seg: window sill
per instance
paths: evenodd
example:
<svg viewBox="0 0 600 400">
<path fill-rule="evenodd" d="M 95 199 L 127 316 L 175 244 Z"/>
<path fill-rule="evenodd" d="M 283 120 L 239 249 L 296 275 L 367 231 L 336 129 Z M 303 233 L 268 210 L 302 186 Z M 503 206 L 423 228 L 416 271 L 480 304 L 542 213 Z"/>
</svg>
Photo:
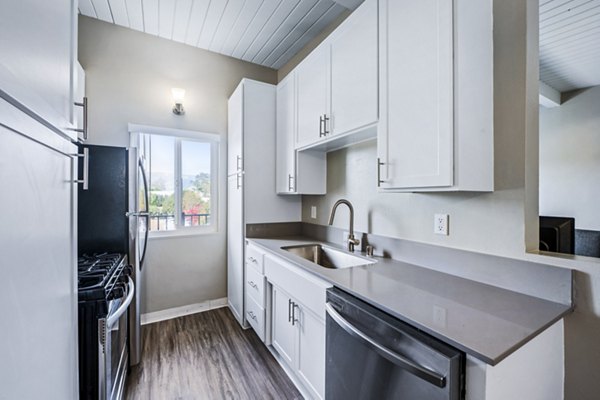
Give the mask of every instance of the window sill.
<svg viewBox="0 0 600 400">
<path fill-rule="evenodd" d="M 149 240 L 188 237 L 200 236 L 215 235 L 219 233 L 218 229 L 210 228 L 205 229 L 185 229 L 166 231 L 151 231 L 148 236 Z"/>
</svg>

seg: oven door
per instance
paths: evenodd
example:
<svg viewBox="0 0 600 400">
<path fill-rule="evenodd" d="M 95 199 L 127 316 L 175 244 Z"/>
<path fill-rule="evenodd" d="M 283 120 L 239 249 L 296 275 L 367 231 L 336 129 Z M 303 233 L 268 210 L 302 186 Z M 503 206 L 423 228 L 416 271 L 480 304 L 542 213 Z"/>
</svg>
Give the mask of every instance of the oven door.
<svg viewBox="0 0 600 400">
<path fill-rule="evenodd" d="M 128 278 L 127 292 L 122 298 L 111 301 L 109 305 L 109 314 L 107 318 L 100 321 L 99 328 L 100 351 L 99 382 L 99 399 L 119 400 L 123 398 L 123 391 L 129 362 L 128 345 L 128 308 L 134 296 L 134 285 L 132 279 Z"/>
</svg>

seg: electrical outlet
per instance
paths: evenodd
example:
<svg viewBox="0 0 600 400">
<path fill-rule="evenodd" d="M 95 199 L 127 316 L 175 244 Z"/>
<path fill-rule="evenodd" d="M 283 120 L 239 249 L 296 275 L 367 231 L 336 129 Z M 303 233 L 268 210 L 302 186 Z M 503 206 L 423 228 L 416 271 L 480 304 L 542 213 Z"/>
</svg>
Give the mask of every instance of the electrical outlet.
<svg viewBox="0 0 600 400">
<path fill-rule="evenodd" d="M 447 309 L 443 307 L 437 305 L 433 305 L 433 323 L 438 326 L 443 327 L 447 327 Z"/>
<path fill-rule="evenodd" d="M 444 235 L 448 235 L 449 233 L 448 220 L 449 222 L 449 215 L 447 214 L 435 214 L 434 217 L 434 232 L 435 234 Z"/>
<path fill-rule="evenodd" d="M 315 206 L 311 206 L 311 210 L 310 215 L 312 219 L 316 219 L 317 217 L 317 207 Z"/>
</svg>

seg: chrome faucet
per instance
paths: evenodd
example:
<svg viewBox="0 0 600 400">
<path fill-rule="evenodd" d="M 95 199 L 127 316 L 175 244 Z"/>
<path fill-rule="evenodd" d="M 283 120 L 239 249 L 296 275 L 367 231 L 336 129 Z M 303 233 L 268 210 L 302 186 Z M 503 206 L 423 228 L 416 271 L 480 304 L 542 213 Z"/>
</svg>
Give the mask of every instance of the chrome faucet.
<svg viewBox="0 0 600 400">
<path fill-rule="evenodd" d="M 337 207 L 341 204 L 344 204 L 348 206 L 350 215 L 349 225 L 348 248 L 349 252 L 353 252 L 356 244 L 357 245 L 360 243 L 358 239 L 355 238 L 354 233 L 354 210 L 352 204 L 348 200 L 344 199 L 339 199 L 334 205 L 331 212 L 329 220 L 329 225 L 332 225 Z"/>
</svg>

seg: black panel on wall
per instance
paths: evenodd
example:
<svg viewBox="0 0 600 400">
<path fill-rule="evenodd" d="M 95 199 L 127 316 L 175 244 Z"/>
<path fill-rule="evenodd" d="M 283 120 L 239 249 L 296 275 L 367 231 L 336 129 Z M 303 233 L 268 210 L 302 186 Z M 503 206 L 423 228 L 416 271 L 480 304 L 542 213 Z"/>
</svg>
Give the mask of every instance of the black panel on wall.
<svg viewBox="0 0 600 400">
<path fill-rule="evenodd" d="M 575 232 L 575 254 L 578 255 L 592 257 L 600 257 L 600 231 L 585 230 L 581 230 L 577 229 Z"/>
<path fill-rule="evenodd" d="M 128 247 L 128 219 L 126 215 L 128 208 L 128 156 L 127 149 L 118 147 L 84 145 L 79 148 L 89 147 L 89 190 L 84 190 L 79 184 L 78 197 L 78 254 L 109 252 L 127 253 Z M 79 176 L 82 176 L 82 159 L 79 163 Z"/>
</svg>

